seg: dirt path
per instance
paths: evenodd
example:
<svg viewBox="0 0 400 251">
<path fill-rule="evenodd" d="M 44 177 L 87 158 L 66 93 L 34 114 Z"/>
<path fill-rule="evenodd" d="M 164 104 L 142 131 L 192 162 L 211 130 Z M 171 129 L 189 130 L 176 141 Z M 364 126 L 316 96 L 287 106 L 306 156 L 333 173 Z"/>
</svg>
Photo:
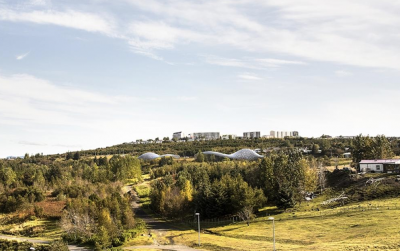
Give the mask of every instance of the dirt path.
<svg viewBox="0 0 400 251">
<path fill-rule="evenodd" d="M 140 202 L 135 190 L 126 188 L 123 189 L 126 191 L 130 191 L 132 198 L 133 196 L 133 201 L 131 205 L 135 212 L 135 216 L 142 219 L 146 224 L 147 230 L 149 236 L 153 236 L 153 245 L 141 246 L 135 246 L 125 247 L 124 249 L 130 250 L 131 249 L 162 249 L 167 250 L 188 251 L 197 250 L 183 245 L 176 244 L 172 238 L 169 238 L 169 243 L 166 243 L 162 238 L 168 231 L 173 230 L 179 230 L 164 222 L 158 220 L 152 217 L 145 212 L 141 206 Z"/>
</svg>

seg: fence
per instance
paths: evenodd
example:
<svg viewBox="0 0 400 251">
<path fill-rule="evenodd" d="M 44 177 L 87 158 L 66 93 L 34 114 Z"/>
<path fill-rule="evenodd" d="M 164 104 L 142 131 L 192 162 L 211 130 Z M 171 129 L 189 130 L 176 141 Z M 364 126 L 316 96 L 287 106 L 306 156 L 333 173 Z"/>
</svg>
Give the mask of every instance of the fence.
<svg viewBox="0 0 400 251">
<path fill-rule="evenodd" d="M 351 213 L 360 212 L 371 211 L 394 210 L 400 210 L 400 204 L 386 203 L 382 203 L 380 204 L 371 204 L 355 206 L 342 207 L 327 209 L 322 210 L 318 209 L 302 211 L 297 211 L 286 213 L 281 216 L 275 217 L 275 220 L 308 219 L 306 218 L 324 217 L 335 216 L 335 215 Z M 234 223 L 245 224 L 238 216 L 229 217 L 212 219 L 201 220 L 200 223 L 202 229 L 210 228 L 232 224 Z M 179 221 L 174 222 L 187 225 L 194 229 L 197 229 L 197 217 L 195 217 L 191 220 Z M 250 220 L 250 223 L 266 221 L 267 219 L 264 215 Z M 266 215 L 267 217 L 270 215 Z"/>
</svg>

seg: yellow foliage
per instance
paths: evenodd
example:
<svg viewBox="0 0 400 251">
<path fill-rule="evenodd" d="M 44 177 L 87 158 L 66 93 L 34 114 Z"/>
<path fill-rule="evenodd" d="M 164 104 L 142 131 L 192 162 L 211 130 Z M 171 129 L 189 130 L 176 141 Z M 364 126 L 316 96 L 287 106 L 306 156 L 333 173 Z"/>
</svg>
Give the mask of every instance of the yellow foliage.
<svg viewBox="0 0 400 251">
<path fill-rule="evenodd" d="M 192 201 L 193 199 L 193 195 L 192 197 L 193 191 L 193 189 L 191 184 L 189 180 L 186 180 L 184 186 L 183 190 L 181 192 L 183 196 L 184 196 L 187 201 Z"/>
<path fill-rule="evenodd" d="M 312 192 L 317 190 L 318 184 L 318 172 L 316 168 L 312 168 L 307 166 L 304 171 L 305 180 L 304 185 L 304 187 L 305 191 Z"/>
<path fill-rule="evenodd" d="M 99 217 L 99 224 L 103 226 L 104 226 L 108 227 L 107 226 L 111 225 L 112 222 L 111 219 L 109 210 L 106 208 L 105 208 L 101 210 Z"/>
</svg>

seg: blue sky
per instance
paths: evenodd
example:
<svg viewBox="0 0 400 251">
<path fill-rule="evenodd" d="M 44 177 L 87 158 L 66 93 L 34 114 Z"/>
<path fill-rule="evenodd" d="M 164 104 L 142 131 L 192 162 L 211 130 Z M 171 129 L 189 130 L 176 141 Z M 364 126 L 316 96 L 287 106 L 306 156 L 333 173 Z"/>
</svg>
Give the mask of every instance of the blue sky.
<svg viewBox="0 0 400 251">
<path fill-rule="evenodd" d="M 174 132 L 217 131 L 236 134 L 256 130 L 266 135 L 271 130 L 298 130 L 302 136 L 376 134 L 399 136 L 397 110 L 400 105 L 399 71 L 400 67 L 400 4 L 394 1 L 382 0 L 327 1 L 295 0 L 216 0 L 210 1 L 158 0 L 89 0 L 85 1 L 61 0 L 0 0 L 0 157 L 30 153 L 53 153 L 101 147 L 135 140 L 169 136 Z"/>
</svg>

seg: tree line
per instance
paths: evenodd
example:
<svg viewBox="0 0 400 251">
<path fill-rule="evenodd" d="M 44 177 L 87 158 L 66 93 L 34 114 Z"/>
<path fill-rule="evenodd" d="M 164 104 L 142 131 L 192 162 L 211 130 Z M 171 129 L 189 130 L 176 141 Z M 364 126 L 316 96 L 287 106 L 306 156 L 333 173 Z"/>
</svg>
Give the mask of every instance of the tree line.
<svg viewBox="0 0 400 251">
<path fill-rule="evenodd" d="M 221 162 L 181 162 L 152 168 L 149 173 L 153 179 L 150 195 L 152 209 L 162 215 L 174 218 L 186 215 L 191 215 L 194 211 L 199 212 L 206 218 L 214 218 L 229 215 L 251 215 L 267 203 L 275 205 L 281 208 L 289 208 L 301 202 L 304 197 L 304 193 L 315 191 L 318 185 L 318 169 L 311 165 L 308 160 L 297 151 L 286 153 L 282 152 L 273 154 L 258 161 L 235 161 L 225 160 Z"/>
<path fill-rule="evenodd" d="M 7 213 L 20 212 L 16 215 L 34 216 L 40 218 L 52 218 L 56 217 L 61 221 L 61 226 L 65 232 L 64 236 L 65 240 L 90 244 L 95 246 L 97 250 L 120 245 L 126 240 L 136 235 L 135 229 L 136 223 L 132 209 L 130 205 L 131 195 L 122 193 L 121 188 L 127 182 L 135 183 L 141 180 L 141 165 L 138 159 L 129 155 L 123 156 L 114 156 L 110 158 L 73 158 L 53 160 L 43 155 L 25 156 L 25 158 L 9 161 L 0 159 L 0 213 Z M 49 201 L 58 201 L 61 205 L 65 205 L 64 210 L 58 214 L 47 211 L 40 206 Z"/>
</svg>

